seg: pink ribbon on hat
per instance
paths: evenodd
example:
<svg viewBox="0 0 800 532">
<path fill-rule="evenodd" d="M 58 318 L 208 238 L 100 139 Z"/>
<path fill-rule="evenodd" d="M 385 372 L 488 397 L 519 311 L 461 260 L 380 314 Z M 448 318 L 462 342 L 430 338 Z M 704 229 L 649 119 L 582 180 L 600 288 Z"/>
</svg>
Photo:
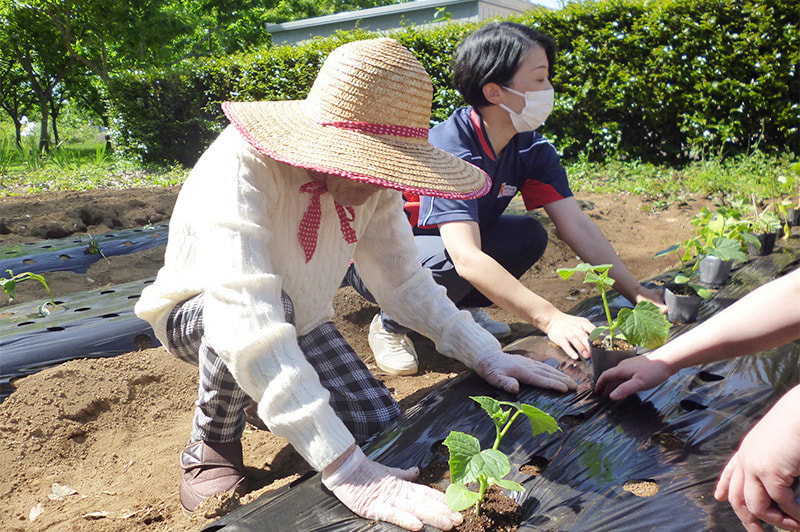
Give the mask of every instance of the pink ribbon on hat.
<svg viewBox="0 0 800 532">
<path fill-rule="evenodd" d="M 325 126 L 330 126 L 338 128 L 370 133 L 396 136 L 414 138 L 428 138 L 428 129 L 407 126 L 378 124 L 360 121 L 332 121 L 330 122 L 318 122 L 318 125 Z"/>
<path fill-rule="evenodd" d="M 300 188 L 300 193 L 311 193 L 311 201 L 301 220 L 297 236 L 300 244 L 304 251 L 306 263 L 310 261 L 316 249 L 319 228 L 321 223 L 321 209 L 320 196 L 328 191 L 326 183 L 319 181 L 312 181 L 304 184 Z M 354 219 L 355 213 L 353 208 L 349 206 L 345 207 L 334 201 L 335 207 L 339 218 L 342 235 L 346 242 L 351 243 L 357 242 L 356 233 L 350 224 Z"/>
</svg>

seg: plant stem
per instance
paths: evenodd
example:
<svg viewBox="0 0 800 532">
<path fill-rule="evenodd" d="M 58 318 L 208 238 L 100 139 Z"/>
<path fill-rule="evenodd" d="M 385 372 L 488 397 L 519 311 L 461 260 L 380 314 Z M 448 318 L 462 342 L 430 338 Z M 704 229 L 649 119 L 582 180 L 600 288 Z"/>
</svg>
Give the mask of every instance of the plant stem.
<svg viewBox="0 0 800 532">
<path fill-rule="evenodd" d="M 485 493 L 488 487 L 488 482 L 484 475 L 479 475 L 479 497 L 477 501 L 476 500 L 475 511 L 477 516 L 481 516 L 481 503 L 483 499 Z"/>
<path fill-rule="evenodd" d="M 493 450 L 497 450 L 499 446 L 500 441 L 505 434 L 506 434 L 514 420 L 518 417 L 521 412 L 520 410 L 517 410 L 501 430 L 498 428 L 497 432 L 496 439 L 492 448 Z"/>
<path fill-rule="evenodd" d="M 613 322 L 607 300 L 606 291 L 601 288 L 600 292 L 603 303 L 604 309 L 609 326 L 610 340 L 612 348 L 613 347 L 614 339 L 614 333 Z"/>
</svg>

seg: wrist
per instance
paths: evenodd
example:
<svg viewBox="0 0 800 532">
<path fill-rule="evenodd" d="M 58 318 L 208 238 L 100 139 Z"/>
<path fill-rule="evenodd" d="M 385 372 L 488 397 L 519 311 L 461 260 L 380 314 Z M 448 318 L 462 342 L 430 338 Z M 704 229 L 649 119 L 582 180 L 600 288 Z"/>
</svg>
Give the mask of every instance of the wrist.
<svg viewBox="0 0 800 532">
<path fill-rule="evenodd" d="M 341 469 L 345 462 L 352 458 L 358 448 L 356 444 L 352 444 L 348 449 L 322 470 L 323 478 L 324 479 L 334 474 L 337 470 Z"/>
<path fill-rule="evenodd" d="M 641 355 L 645 357 L 650 361 L 658 363 L 666 369 L 670 376 L 675 374 L 684 367 L 678 359 L 674 359 L 667 354 L 662 354 L 657 351 L 652 352 Z"/>
</svg>

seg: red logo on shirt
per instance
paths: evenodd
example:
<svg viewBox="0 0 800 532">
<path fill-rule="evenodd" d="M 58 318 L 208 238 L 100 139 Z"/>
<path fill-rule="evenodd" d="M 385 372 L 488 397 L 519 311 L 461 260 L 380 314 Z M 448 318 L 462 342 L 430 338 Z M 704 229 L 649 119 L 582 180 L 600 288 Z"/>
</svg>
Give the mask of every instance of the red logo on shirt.
<svg viewBox="0 0 800 532">
<path fill-rule="evenodd" d="M 517 188 L 513 186 L 503 183 L 500 187 L 497 198 L 508 197 L 513 197 L 517 192 Z"/>
</svg>

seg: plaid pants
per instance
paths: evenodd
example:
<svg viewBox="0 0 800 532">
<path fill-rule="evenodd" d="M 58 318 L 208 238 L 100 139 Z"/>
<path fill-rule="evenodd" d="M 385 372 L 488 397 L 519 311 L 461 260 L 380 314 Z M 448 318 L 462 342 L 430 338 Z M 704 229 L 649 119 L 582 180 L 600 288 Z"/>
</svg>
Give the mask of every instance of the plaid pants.
<svg viewBox="0 0 800 532">
<path fill-rule="evenodd" d="M 170 314 L 167 325 L 168 351 L 181 359 L 199 367 L 199 392 L 194 415 L 191 441 L 229 442 L 240 439 L 245 426 L 245 408 L 253 401 L 239 386 L 225 364 L 206 341 L 204 333 L 203 311 L 204 295 L 200 294 L 176 306 Z M 332 322 L 325 322 L 307 335 L 298 337 L 298 343 L 308 362 L 316 369 L 322 385 L 330 392 L 330 405 L 352 433 L 358 443 L 362 443 L 381 430 L 400 414 L 399 406 L 385 386 L 374 377 Z M 284 311 L 287 321 L 294 324 L 294 310 L 292 300 L 283 292 Z"/>
</svg>

